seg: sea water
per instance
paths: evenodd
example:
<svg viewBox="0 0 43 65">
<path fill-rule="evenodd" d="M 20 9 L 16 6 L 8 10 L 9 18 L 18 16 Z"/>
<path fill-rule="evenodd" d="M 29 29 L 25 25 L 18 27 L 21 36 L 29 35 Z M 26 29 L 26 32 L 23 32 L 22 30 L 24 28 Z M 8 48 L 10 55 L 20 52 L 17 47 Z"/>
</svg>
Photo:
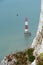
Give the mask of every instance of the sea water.
<svg viewBox="0 0 43 65">
<path fill-rule="evenodd" d="M 30 45 L 31 45 L 34 38 L 36 34 L 38 26 L 40 13 L 40 0 L 0 0 L 0 60 L 2 60 L 4 56 L 9 55 L 7 54 L 13 53 L 18 51 L 23 50 L 28 47 L 30 47 Z M 29 25 L 28 24 L 29 29 L 29 32 L 31 32 L 31 35 L 27 40 L 24 35 L 24 30 L 25 18 L 28 17 L 28 21 Z"/>
</svg>

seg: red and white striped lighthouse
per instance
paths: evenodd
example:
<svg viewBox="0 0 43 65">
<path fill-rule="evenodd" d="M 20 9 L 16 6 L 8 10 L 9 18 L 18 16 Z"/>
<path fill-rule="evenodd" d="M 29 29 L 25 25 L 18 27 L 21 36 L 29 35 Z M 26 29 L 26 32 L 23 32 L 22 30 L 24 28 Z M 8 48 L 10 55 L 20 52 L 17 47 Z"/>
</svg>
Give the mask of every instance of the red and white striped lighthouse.
<svg viewBox="0 0 43 65">
<path fill-rule="evenodd" d="M 31 36 L 31 32 L 28 31 L 29 27 L 28 29 L 28 18 L 25 18 L 25 27 L 24 32 L 25 36 Z"/>
<path fill-rule="evenodd" d="M 25 18 L 25 33 L 28 33 L 28 18 Z"/>
</svg>

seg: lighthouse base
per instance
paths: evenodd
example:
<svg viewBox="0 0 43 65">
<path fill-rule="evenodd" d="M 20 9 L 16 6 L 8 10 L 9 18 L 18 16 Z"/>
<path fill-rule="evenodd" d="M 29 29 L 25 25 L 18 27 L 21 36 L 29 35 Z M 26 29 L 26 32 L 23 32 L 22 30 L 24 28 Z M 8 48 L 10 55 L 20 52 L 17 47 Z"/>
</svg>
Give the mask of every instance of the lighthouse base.
<svg viewBox="0 0 43 65">
<path fill-rule="evenodd" d="M 31 32 L 24 32 L 24 35 L 27 36 L 31 36 Z"/>
</svg>

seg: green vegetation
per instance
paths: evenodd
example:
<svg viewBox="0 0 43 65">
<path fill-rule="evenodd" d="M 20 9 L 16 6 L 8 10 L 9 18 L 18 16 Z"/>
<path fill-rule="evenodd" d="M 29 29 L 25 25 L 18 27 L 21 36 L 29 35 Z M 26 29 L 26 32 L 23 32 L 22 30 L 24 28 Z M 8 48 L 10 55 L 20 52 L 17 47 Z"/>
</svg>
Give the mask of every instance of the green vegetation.
<svg viewBox="0 0 43 65">
<path fill-rule="evenodd" d="M 30 62 L 33 62 L 35 58 L 35 56 L 30 56 L 29 59 Z"/>
<path fill-rule="evenodd" d="M 43 65 L 43 53 L 39 53 L 41 54 L 37 57 L 38 63 L 37 61 L 37 65 Z"/>
<path fill-rule="evenodd" d="M 43 59 L 43 53 L 40 53 L 40 57 L 39 55 L 40 59 Z"/>
<path fill-rule="evenodd" d="M 29 56 L 33 55 L 34 48 L 33 50 L 33 48 L 29 48 L 27 51 L 28 55 Z"/>
<path fill-rule="evenodd" d="M 35 58 L 35 56 L 33 56 L 33 53 L 34 49 L 33 48 L 29 48 L 27 51 L 27 52 L 29 59 L 30 62 L 33 62 Z"/>
</svg>

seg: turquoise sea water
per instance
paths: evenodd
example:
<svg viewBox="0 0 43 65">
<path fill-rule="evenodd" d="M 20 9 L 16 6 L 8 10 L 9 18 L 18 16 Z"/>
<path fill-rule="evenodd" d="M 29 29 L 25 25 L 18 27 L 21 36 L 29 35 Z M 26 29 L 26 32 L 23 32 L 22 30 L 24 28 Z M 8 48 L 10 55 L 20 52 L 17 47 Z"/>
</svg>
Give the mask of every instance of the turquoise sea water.
<svg viewBox="0 0 43 65">
<path fill-rule="evenodd" d="M 3 59 L 4 56 L 8 55 L 8 54 L 13 52 L 22 50 L 31 45 L 32 41 L 34 38 L 36 34 L 37 29 L 39 21 L 40 11 L 40 0 L 0 0 L 0 60 Z M 31 33 L 32 34 L 31 37 L 28 38 L 28 40 L 25 40 L 24 33 L 24 22 L 26 17 L 28 17 L 29 21 L 29 30 Z M 18 12 L 18 16 L 16 16 L 17 14 Z"/>
</svg>

